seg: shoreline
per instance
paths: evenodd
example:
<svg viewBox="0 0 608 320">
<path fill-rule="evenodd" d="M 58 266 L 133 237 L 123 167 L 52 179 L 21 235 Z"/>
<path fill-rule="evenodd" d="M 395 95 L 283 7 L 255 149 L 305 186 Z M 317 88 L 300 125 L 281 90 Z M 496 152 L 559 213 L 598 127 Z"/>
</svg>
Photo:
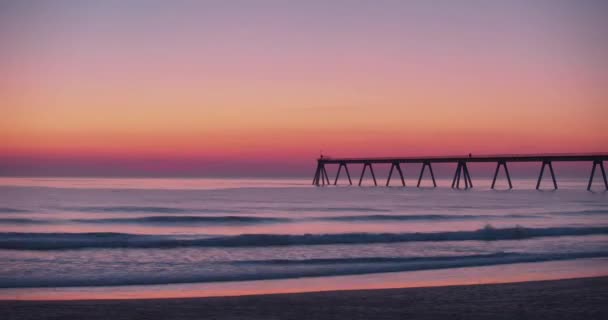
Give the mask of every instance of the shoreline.
<svg viewBox="0 0 608 320">
<path fill-rule="evenodd" d="M 469 319 L 509 319 L 513 318 L 542 319 L 558 318 L 563 319 L 608 319 L 608 276 L 584 278 L 507 283 L 390 289 L 377 289 L 237 296 L 227 297 L 138 299 L 128 300 L 75 300 L 53 301 L 0 301 L 0 312 L 4 319 L 53 319 L 57 318 L 78 319 L 199 319 L 203 318 L 224 319 L 398 319 L 406 317 L 410 319 L 464 318 Z"/>
<path fill-rule="evenodd" d="M 608 276 L 608 258 L 589 258 L 572 260 L 505 264 L 486 266 L 452 268 L 397 272 L 373 273 L 324 277 L 311 277 L 246 281 L 179 283 L 159 285 L 136 285 L 89 287 L 60 287 L 12 288 L 0 289 L 0 301 L 16 300 L 29 301 L 110 300 L 126 299 L 135 300 L 170 298 L 194 298 L 297 293 L 335 291 L 341 291 L 455 286 L 489 284 L 599 277 Z"/>
</svg>

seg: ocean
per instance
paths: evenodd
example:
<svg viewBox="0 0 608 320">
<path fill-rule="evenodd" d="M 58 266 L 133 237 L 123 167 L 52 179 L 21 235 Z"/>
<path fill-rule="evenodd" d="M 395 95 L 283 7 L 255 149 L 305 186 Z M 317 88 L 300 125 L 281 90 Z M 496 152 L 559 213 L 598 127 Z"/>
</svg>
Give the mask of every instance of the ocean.
<svg viewBox="0 0 608 320">
<path fill-rule="evenodd" d="M 560 190 L 536 191 L 534 180 L 516 179 L 514 190 L 489 190 L 490 181 L 475 180 L 475 188 L 468 190 L 450 190 L 450 181 L 440 179 L 438 188 L 415 188 L 410 180 L 406 188 L 397 187 L 311 186 L 309 179 L 143 179 L 77 178 L 0 178 L 0 298 L 53 297 L 54 293 L 69 292 L 87 298 L 86 292 L 105 292 L 104 297 L 113 297 L 112 293 L 126 290 L 134 294 L 173 288 L 178 291 L 198 285 L 220 292 L 228 287 L 242 293 L 253 286 L 264 294 L 264 283 L 273 283 L 287 291 L 301 291 L 309 283 L 317 283 L 313 290 L 343 288 L 329 283 L 347 282 L 356 287 L 370 287 L 364 282 L 384 274 L 401 279 L 385 282 L 383 286 L 404 286 L 409 281 L 419 281 L 466 274 L 467 270 L 481 270 L 491 280 L 517 273 L 518 268 L 527 268 L 527 277 L 538 278 L 554 273 L 558 276 L 608 275 L 608 191 L 588 192 L 585 179 L 560 179 Z M 476 272 L 468 272 L 469 281 L 475 281 Z"/>
</svg>

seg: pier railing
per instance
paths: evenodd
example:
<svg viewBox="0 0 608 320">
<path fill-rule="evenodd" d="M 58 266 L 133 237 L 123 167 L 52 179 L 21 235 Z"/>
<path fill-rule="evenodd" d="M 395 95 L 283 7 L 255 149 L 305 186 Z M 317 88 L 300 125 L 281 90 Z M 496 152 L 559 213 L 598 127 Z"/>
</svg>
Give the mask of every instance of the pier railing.
<svg viewBox="0 0 608 320">
<path fill-rule="evenodd" d="M 492 183 L 491 188 L 494 189 L 497 177 L 501 167 L 503 167 L 507 178 L 510 190 L 513 187 L 507 165 L 510 162 L 538 162 L 542 163 L 537 183 L 536 189 L 540 189 L 540 185 L 546 167 L 548 167 L 552 180 L 554 189 L 558 188 L 552 162 L 568 162 L 583 161 L 592 162 L 592 167 L 587 189 L 590 190 L 592 185 L 596 167 L 600 168 L 606 190 L 608 190 L 608 183 L 603 162 L 608 160 L 608 153 L 556 153 L 554 154 L 523 154 L 473 155 L 432 156 L 418 157 L 388 157 L 354 158 L 336 158 L 320 156 L 317 160 L 317 166 L 313 180 L 313 186 L 331 185 L 330 179 L 325 166 L 333 164 L 339 166 L 333 184 L 337 185 L 339 177 L 343 168 L 348 178 L 349 184 L 353 184 L 348 168 L 348 164 L 363 164 L 363 169 L 358 183 L 360 187 L 368 167 L 375 185 L 378 185 L 373 168 L 373 164 L 387 164 L 391 165 L 386 183 L 386 187 L 390 185 L 391 177 L 395 171 L 399 176 L 402 184 L 405 187 L 405 178 L 400 165 L 407 163 L 418 163 L 422 165 L 417 184 L 419 188 L 427 166 L 434 187 L 437 186 L 432 168 L 432 163 L 453 163 L 457 164 L 451 187 L 460 189 L 462 179 L 465 190 L 474 187 L 467 163 L 484 163 L 493 162 L 497 164 Z"/>
</svg>

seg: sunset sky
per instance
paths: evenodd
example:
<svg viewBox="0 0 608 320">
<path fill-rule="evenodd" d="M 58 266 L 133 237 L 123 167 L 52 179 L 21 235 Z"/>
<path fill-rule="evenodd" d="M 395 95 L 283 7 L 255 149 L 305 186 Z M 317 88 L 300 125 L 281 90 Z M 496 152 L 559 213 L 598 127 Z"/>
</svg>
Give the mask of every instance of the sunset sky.
<svg viewBox="0 0 608 320">
<path fill-rule="evenodd" d="M 608 151 L 608 1 L 112 1 L 104 1 L 1 1 L 0 11 L 0 175 L 312 175 L 314 160 L 321 152 L 334 156 L 367 156 Z"/>
</svg>

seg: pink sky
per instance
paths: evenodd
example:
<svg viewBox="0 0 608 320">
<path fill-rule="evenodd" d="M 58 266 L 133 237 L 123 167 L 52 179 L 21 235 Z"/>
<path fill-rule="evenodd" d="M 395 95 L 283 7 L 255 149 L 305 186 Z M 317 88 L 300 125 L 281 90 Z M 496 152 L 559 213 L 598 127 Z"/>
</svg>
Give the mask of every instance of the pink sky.
<svg viewBox="0 0 608 320">
<path fill-rule="evenodd" d="M 6 2 L 0 5 L 0 175 L 292 175 L 311 174 L 319 151 L 335 156 L 430 155 L 476 153 L 605 152 L 608 145 L 608 89 L 608 35 L 608 4 L 600 1 L 510 1 L 502 3 L 483 1 L 442 2 L 304 1 L 299 3 L 280 1 L 211 1 L 202 3 L 162 1 L 59 1 L 34 3 Z"/>
</svg>

